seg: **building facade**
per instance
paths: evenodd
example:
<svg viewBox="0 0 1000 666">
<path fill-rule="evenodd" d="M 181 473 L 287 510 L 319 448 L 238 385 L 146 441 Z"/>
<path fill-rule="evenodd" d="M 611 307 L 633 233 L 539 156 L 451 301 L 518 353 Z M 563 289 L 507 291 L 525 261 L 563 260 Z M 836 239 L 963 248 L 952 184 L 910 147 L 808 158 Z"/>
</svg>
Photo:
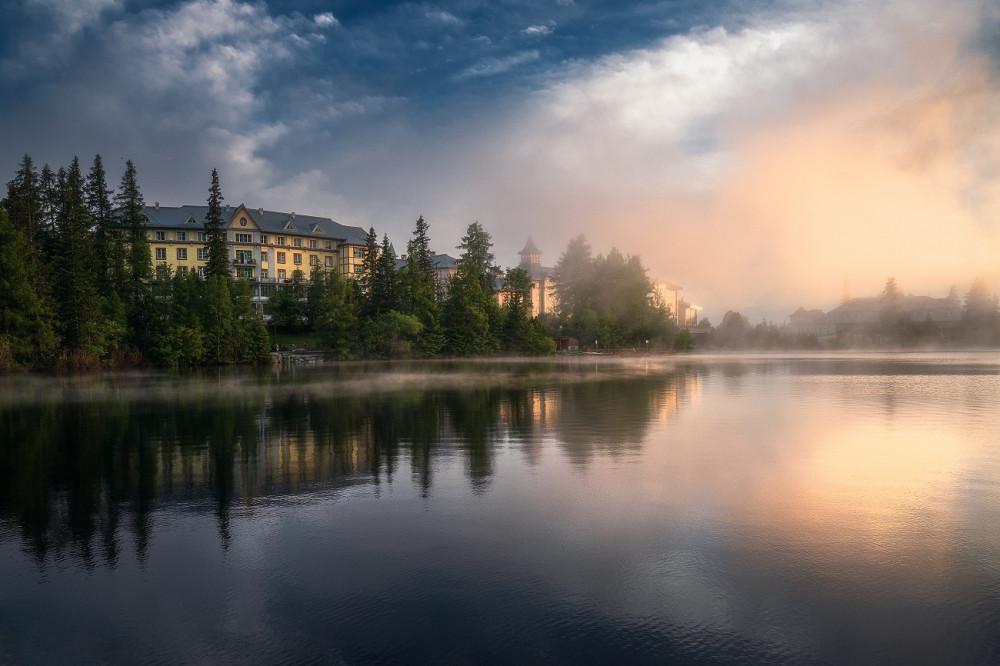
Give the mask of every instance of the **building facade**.
<svg viewBox="0 0 1000 666">
<path fill-rule="evenodd" d="M 346 226 L 326 218 L 258 209 L 251 210 L 241 205 L 223 208 L 223 224 L 233 277 L 250 280 L 256 303 L 262 303 L 273 291 L 273 286 L 292 279 L 296 271 L 300 271 L 302 279 L 307 280 L 313 269 L 319 267 L 326 271 L 339 270 L 344 276 L 353 278 L 361 274 L 366 248 L 367 233 L 359 227 Z M 197 273 L 204 276 L 208 259 L 207 238 L 205 223 L 208 206 L 193 206 L 163 207 L 156 204 L 145 208 L 151 255 L 154 267 L 164 265 L 182 274 Z"/>
</svg>

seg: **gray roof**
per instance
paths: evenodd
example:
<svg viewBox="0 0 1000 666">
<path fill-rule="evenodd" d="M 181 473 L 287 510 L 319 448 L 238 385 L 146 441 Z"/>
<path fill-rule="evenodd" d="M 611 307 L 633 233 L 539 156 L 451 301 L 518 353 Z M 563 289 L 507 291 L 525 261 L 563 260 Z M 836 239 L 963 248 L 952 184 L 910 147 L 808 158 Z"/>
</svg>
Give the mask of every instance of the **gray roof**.
<svg viewBox="0 0 1000 666">
<path fill-rule="evenodd" d="M 433 254 L 431 258 L 432 263 L 435 269 L 442 270 L 457 268 L 458 261 L 459 260 L 446 254 Z M 406 266 L 407 262 L 407 259 L 396 258 L 395 263 L 396 269 L 399 270 Z"/>
<path fill-rule="evenodd" d="M 343 225 L 329 218 L 258 209 L 248 208 L 249 215 L 260 227 L 264 233 L 285 233 L 333 239 L 339 242 L 354 245 L 365 245 L 367 232 L 361 228 Z M 208 205 L 185 205 L 176 207 L 148 206 L 144 209 L 150 228 L 186 228 L 203 227 L 208 210 Z M 228 223 L 240 207 L 223 207 L 223 220 Z"/>
</svg>

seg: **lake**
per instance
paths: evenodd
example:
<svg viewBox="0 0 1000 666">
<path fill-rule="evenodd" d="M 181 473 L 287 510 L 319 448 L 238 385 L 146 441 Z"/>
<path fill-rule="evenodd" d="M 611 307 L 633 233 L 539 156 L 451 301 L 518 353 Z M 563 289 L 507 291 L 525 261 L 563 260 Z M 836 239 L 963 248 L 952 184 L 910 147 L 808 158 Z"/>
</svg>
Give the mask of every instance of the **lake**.
<svg viewBox="0 0 1000 666">
<path fill-rule="evenodd" d="M 367 364 L 320 364 L 186 373 L 124 373 L 81 378 L 0 377 L 0 663 L 762 663 L 1000 663 L 1000 353 L 937 353 L 557 358 L 553 360 Z"/>
</svg>

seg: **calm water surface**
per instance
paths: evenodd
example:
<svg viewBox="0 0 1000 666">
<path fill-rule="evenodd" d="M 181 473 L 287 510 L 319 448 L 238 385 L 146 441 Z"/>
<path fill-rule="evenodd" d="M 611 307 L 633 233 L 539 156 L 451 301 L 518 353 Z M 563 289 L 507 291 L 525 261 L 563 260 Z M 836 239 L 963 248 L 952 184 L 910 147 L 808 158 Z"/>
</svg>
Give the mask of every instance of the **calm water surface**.
<svg viewBox="0 0 1000 666">
<path fill-rule="evenodd" d="M 162 662 L 319 663 L 1000 663 L 1000 353 L 582 359 L 568 361 L 307 366 L 180 375 L 128 374 L 81 379 L 0 378 L 0 663 Z"/>
</svg>

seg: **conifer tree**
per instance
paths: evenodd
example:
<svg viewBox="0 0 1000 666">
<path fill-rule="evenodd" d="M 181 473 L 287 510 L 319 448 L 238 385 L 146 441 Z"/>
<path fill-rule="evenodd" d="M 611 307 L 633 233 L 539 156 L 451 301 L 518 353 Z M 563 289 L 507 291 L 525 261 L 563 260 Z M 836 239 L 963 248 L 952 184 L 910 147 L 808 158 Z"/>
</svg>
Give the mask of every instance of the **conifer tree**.
<svg viewBox="0 0 1000 666">
<path fill-rule="evenodd" d="M 216 276 L 228 279 L 232 276 L 226 240 L 226 231 L 223 226 L 222 211 L 222 204 L 223 198 L 219 181 L 217 169 L 213 169 L 208 201 L 208 209 L 205 222 L 208 252 L 208 259 L 206 267 L 206 277 Z"/>
<path fill-rule="evenodd" d="M 376 276 L 372 294 L 375 301 L 374 310 L 376 314 L 382 314 L 398 308 L 398 281 L 395 260 L 387 234 L 384 235 L 376 264 Z"/>
<path fill-rule="evenodd" d="M 437 287 L 432 254 L 429 246 L 428 225 L 421 215 L 416 222 L 413 237 L 408 243 L 407 252 L 407 265 L 402 269 L 399 279 L 403 302 L 403 311 L 416 317 L 423 327 L 419 344 L 419 350 L 423 355 L 436 356 L 444 344 L 443 332 L 440 325 L 440 312 L 437 300 Z"/>
<path fill-rule="evenodd" d="M 71 167 L 65 174 L 64 187 L 57 220 L 57 232 L 55 252 L 55 262 L 56 272 L 55 293 L 58 303 L 63 343 L 68 350 L 79 350 L 99 355 L 105 351 L 102 346 L 101 315 L 101 306 L 96 283 L 96 263 L 90 224 L 90 218 L 85 199 L 83 177 L 80 171 L 79 159 L 74 157 Z"/>
<path fill-rule="evenodd" d="M 8 193 L 5 202 L 11 224 L 23 234 L 25 242 L 23 259 L 31 286 L 36 298 L 40 302 L 47 329 L 53 329 L 54 325 L 51 284 L 50 257 L 44 254 L 44 248 L 49 244 L 43 225 L 43 213 L 42 188 L 40 178 L 34 167 L 31 157 L 26 154 L 14 179 L 8 183 Z"/>
<path fill-rule="evenodd" d="M 0 369 L 5 369 L 4 357 L 8 354 L 10 365 L 29 365 L 42 362 L 55 351 L 58 341 L 51 324 L 51 317 L 44 302 L 39 297 L 32 285 L 29 261 L 30 253 L 26 235 L 23 230 L 15 227 L 10 221 L 6 210 L 0 206 L 0 294 L 4 296 L 0 300 Z"/>
<path fill-rule="evenodd" d="M 58 213 L 60 209 L 65 171 L 62 167 L 55 173 L 48 164 L 44 164 L 40 173 L 39 182 L 40 206 L 39 210 L 38 237 L 39 250 L 44 263 L 50 267 L 53 261 Z"/>
<path fill-rule="evenodd" d="M 476 271 L 484 293 L 492 296 L 494 292 L 494 283 L 496 276 L 500 273 L 500 269 L 494 262 L 494 256 L 492 252 L 492 240 L 490 234 L 486 232 L 480 223 L 476 221 L 467 228 L 467 232 L 458 248 L 463 250 L 462 260 L 468 265 L 468 270 Z"/>
<path fill-rule="evenodd" d="M 138 184 L 135 165 L 128 159 L 115 199 L 116 223 L 125 248 L 126 264 L 124 283 L 119 286 L 125 305 L 130 340 L 142 348 L 149 348 L 155 331 L 155 303 L 152 297 L 150 281 L 153 275 L 149 244 L 147 237 L 147 218 L 143 212 L 144 201 Z"/>
<path fill-rule="evenodd" d="M 106 300 L 114 293 L 121 298 L 120 290 L 125 284 L 125 256 L 123 244 L 112 210 L 112 191 L 108 188 L 106 174 L 101 156 L 97 154 L 86 179 L 85 188 L 86 200 L 94 235 L 95 256 L 98 269 L 98 287 L 101 294 Z"/>
</svg>

